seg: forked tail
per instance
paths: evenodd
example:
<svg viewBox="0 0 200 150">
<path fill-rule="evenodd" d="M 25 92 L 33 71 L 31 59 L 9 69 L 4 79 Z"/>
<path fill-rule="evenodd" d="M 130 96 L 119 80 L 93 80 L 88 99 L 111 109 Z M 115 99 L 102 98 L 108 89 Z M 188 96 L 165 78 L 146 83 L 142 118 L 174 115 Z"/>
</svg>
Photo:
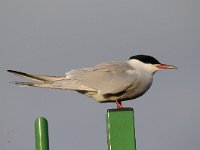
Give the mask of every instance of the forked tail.
<svg viewBox="0 0 200 150">
<path fill-rule="evenodd" d="M 12 82 L 12 83 L 23 86 L 28 86 L 43 87 L 47 87 L 51 88 L 50 85 L 56 81 L 62 80 L 66 78 L 65 77 L 57 76 L 40 75 L 27 74 L 27 73 L 11 70 L 7 70 L 7 71 L 16 75 L 24 78 L 30 79 L 34 82 L 20 82 L 16 81 Z"/>
</svg>

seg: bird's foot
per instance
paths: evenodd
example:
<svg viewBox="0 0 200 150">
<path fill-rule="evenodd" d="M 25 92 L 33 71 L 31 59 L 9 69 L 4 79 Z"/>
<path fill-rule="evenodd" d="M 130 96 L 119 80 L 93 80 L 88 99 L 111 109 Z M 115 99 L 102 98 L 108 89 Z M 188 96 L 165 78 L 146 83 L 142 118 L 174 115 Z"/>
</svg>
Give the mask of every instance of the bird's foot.
<svg viewBox="0 0 200 150">
<path fill-rule="evenodd" d="M 116 102 L 117 109 L 122 109 L 123 107 L 121 101 L 116 100 L 115 102 Z"/>
</svg>

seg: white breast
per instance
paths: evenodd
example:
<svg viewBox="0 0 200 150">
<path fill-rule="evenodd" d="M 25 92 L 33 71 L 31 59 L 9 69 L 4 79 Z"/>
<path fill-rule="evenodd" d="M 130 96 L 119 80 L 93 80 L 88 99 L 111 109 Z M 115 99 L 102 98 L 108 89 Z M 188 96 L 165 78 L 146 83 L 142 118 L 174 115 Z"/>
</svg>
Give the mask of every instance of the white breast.
<svg viewBox="0 0 200 150">
<path fill-rule="evenodd" d="M 144 94 L 150 87 L 153 81 L 153 75 L 150 74 L 145 72 L 141 72 L 140 74 L 140 78 L 138 80 L 134 85 L 127 89 L 127 90 L 125 94 L 123 99 L 125 100 L 134 99 Z"/>
</svg>

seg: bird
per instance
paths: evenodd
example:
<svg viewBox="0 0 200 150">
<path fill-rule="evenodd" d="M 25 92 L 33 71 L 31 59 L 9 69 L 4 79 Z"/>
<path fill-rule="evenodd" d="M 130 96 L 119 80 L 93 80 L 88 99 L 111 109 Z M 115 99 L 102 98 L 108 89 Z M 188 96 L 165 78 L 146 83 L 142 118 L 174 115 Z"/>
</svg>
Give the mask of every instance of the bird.
<svg viewBox="0 0 200 150">
<path fill-rule="evenodd" d="M 68 71 L 65 75 L 61 76 L 55 76 L 36 74 L 31 74 L 13 70 L 7 70 L 8 72 L 24 78 L 31 79 L 33 82 L 13 82 L 14 84 L 22 86 L 30 86 L 35 87 L 56 89 L 69 90 L 76 91 L 89 97 L 101 103 L 108 102 L 115 102 L 117 109 L 123 109 L 122 101 L 125 101 L 135 99 L 143 95 L 151 86 L 153 81 L 153 77 L 155 73 L 160 70 L 167 69 L 178 69 L 174 66 L 161 63 L 156 59 L 152 56 L 140 54 L 140 55 L 131 56 L 128 61 L 113 61 L 101 63 L 96 65 L 92 67 L 76 69 Z"/>
</svg>

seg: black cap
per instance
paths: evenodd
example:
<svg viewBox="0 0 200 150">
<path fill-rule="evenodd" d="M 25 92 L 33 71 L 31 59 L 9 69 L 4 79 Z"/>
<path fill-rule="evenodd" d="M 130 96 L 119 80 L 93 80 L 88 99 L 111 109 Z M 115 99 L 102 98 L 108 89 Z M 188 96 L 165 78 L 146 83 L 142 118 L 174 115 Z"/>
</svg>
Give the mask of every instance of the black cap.
<svg viewBox="0 0 200 150">
<path fill-rule="evenodd" d="M 129 60 L 134 59 L 135 59 L 147 64 L 160 64 L 160 62 L 153 57 L 152 56 L 144 55 L 136 55 L 131 57 L 130 56 Z"/>
</svg>

